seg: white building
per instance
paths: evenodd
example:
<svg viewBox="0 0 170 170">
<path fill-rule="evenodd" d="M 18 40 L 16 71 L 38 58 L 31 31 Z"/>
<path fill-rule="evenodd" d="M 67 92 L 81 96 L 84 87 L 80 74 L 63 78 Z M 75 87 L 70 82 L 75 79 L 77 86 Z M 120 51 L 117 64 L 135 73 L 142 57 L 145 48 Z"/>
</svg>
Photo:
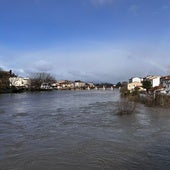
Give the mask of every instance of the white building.
<svg viewBox="0 0 170 170">
<path fill-rule="evenodd" d="M 131 77 L 133 78 L 129 79 L 129 83 L 137 82 L 140 83 L 144 80 L 143 79 L 138 77 Z"/>
<path fill-rule="evenodd" d="M 59 81 L 56 83 L 57 89 L 74 89 L 74 83 L 71 81 L 65 80 L 61 80 L 63 81 Z"/>
<path fill-rule="evenodd" d="M 131 82 L 133 83 L 128 83 L 127 85 L 127 89 L 131 92 L 135 90 L 136 87 L 141 88 L 142 88 L 142 83 L 140 82 Z"/>
<path fill-rule="evenodd" d="M 51 85 L 48 83 L 42 83 L 40 87 L 41 89 L 48 90 L 52 89 Z"/>
<path fill-rule="evenodd" d="M 158 76 L 147 76 L 145 79 L 151 82 L 153 88 L 154 87 L 161 85 L 160 84 L 160 78 L 162 77 Z"/>
<path fill-rule="evenodd" d="M 79 80 L 74 82 L 74 87 L 77 88 L 85 88 L 86 87 L 86 83 Z"/>
<path fill-rule="evenodd" d="M 90 88 L 94 88 L 96 86 L 92 83 L 87 83 L 87 86 Z"/>
<path fill-rule="evenodd" d="M 29 88 L 31 84 L 31 80 L 28 78 L 15 77 L 11 77 L 9 78 L 10 86 L 20 87 Z"/>
</svg>

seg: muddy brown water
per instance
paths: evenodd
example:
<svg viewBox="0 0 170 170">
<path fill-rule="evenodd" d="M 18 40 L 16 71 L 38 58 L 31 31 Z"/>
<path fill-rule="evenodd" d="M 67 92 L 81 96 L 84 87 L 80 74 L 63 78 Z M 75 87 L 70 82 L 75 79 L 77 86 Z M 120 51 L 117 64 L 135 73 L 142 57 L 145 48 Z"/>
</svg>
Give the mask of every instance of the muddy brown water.
<svg viewBox="0 0 170 170">
<path fill-rule="evenodd" d="M 170 169 L 170 109 L 153 108 L 138 104 L 137 108 L 134 114 L 126 116 L 120 116 L 116 115 L 116 103 L 119 99 L 119 93 L 117 90 L 111 91 L 94 90 L 90 91 L 59 91 L 12 94 L 0 94 L 0 170 L 112 170 L 116 169 L 125 170 L 137 169 L 145 170 Z"/>
</svg>

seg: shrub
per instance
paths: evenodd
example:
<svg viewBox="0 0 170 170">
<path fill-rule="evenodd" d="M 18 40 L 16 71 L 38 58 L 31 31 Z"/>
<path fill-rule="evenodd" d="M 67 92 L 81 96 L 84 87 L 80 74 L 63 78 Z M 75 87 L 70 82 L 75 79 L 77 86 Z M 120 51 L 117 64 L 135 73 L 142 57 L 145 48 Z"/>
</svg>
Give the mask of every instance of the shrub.
<svg viewBox="0 0 170 170">
<path fill-rule="evenodd" d="M 121 115 L 119 116 L 124 115 L 129 115 L 133 113 L 134 113 L 134 112 L 136 109 L 137 103 L 133 101 L 131 101 L 128 99 L 124 99 L 120 101 L 117 103 L 117 111 L 116 111 L 118 115 Z"/>
</svg>

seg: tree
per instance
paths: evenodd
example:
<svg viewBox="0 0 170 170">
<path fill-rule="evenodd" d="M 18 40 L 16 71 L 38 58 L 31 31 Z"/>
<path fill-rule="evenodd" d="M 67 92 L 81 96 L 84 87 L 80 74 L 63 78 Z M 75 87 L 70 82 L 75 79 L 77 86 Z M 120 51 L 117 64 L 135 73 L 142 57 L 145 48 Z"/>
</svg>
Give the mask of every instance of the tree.
<svg viewBox="0 0 170 170">
<path fill-rule="evenodd" d="M 6 71 L 4 71 L 1 67 L 0 70 L 0 91 L 4 91 L 10 88 L 10 84 L 9 79 L 11 77 L 16 77 L 16 76 L 13 72 L 12 74 L 12 70 Z"/>
<path fill-rule="evenodd" d="M 31 87 L 37 89 L 39 89 L 42 83 L 49 83 L 50 84 L 56 82 L 56 79 L 49 73 L 41 72 L 39 73 L 34 73 L 30 75 L 31 83 Z"/>
<path fill-rule="evenodd" d="M 148 90 L 152 87 L 152 83 L 150 81 L 146 80 L 142 82 L 143 88 L 145 88 L 147 91 L 148 94 Z"/>
<path fill-rule="evenodd" d="M 116 88 L 118 88 L 122 86 L 121 82 L 119 82 L 116 84 Z"/>
</svg>

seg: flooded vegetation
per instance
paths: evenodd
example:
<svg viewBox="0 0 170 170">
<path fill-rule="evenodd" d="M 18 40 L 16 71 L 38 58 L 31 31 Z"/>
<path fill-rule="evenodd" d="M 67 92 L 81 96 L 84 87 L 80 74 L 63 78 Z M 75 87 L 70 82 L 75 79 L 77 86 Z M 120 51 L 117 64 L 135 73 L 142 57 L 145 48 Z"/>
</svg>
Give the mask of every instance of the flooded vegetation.
<svg viewBox="0 0 170 170">
<path fill-rule="evenodd" d="M 170 163 L 170 147 L 169 143 L 170 139 L 170 110 L 161 108 L 147 107 L 141 104 L 138 104 L 132 114 L 120 116 L 117 115 L 117 104 L 120 99 L 119 91 L 104 90 L 93 90 L 89 91 L 56 91 L 13 94 L 0 94 L 0 166 L 2 170 L 35 170 L 39 169 L 44 170 L 48 169 L 52 170 L 61 169 L 63 170 L 72 169 L 106 170 L 119 169 L 169 169 Z"/>
<path fill-rule="evenodd" d="M 117 114 L 121 116 L 123 115 L 127 115 L 132 114 L 136 111 L 137 102 L 133 101 L 128 100 L 130 99 L 124 98 L 123 100 L 123 98 L 118 102 L 117 103 Z"/>
</svg>

